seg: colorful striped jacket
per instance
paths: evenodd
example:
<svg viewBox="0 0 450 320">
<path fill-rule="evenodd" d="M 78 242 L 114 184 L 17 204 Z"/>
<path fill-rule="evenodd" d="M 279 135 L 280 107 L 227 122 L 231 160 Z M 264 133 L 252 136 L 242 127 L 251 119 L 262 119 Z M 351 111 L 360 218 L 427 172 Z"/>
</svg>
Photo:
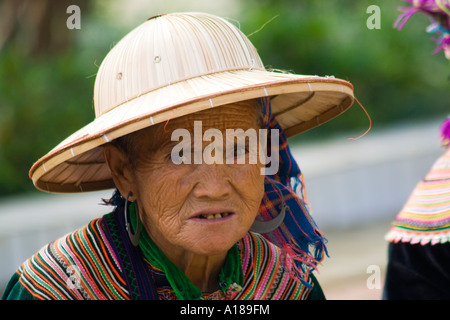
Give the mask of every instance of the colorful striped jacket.
<svg viewBox="0 0 450 320">
<path fill-rule="evenodd" d="M 3 299 L 12 300 L 23 300 L 27 299 L 46 300 L 123 300 L 177 299 L 161 272 L 144 259 L 139 247 L 132 246 L 127 236 L 120 210 L 116 211 L 94 220 L 84 227 L 47 245 L 21 265 L 8 284 Z M 238 244 L 241 258 L 244 277 L 243 290 L 226 297 L 219 291 L 204 294 L 203 299 L 232 299 L 243 300 L 248 299 L 257 300 L 274 299 L 278 300 L 317 299 L 325 298 L 319 285 L 313 275 L 309 275 L 306 285 L 291 276 L 294 265 L 293 259 L 286 253 L 260 235 L 249 232 Z"/>
</svg>

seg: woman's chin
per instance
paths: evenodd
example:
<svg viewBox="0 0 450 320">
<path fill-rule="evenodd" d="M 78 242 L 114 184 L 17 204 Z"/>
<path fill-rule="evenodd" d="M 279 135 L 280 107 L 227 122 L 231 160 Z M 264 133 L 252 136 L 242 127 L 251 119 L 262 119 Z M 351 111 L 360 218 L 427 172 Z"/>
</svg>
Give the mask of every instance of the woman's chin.
<svg viewBox="0 0 450 320">
<path fill-rule="evenodd" d="M 194 252 L 196 255 L 201 256 L 217 256 L 224 255 L 230 250 L 234 243 L 233 244 L 227 245 L 224 244 L 215 246 L 205 246 L 197 247 Z"/>
<path fill-rule="evenodd" d="M 195 234 L 197 238 L 192 240 L 189 245 L 186 246 L 187 249 L 197 254 L 202 255 L 218 255 L 226 253 L 235 244 L 245 235 L 246 231 L 240 232 L 236 232 L 237 230 L 232 231 L 229 229 L 225 231 L 219 230 L 212 232 L 199 232 Z"/>
</svg>

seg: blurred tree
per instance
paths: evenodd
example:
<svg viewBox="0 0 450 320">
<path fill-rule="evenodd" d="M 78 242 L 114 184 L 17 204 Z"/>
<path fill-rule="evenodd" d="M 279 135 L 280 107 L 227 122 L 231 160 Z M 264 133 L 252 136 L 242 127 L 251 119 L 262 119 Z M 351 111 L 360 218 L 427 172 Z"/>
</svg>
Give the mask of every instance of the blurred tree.
<svg viewBox="0 0 450 320">
<path fill-rule="evenodd" d="M 375 128 L 401 121 L 407 122 L 447 115 L 449 108 L 448 62 L 443 55 L 432 55 L 436 45 L 424 31 L 429 22 L 424 16 L 414 16 L 400 32 L 392 26 L 400 13 L 396 7 L 404 5 L 402 0 L 247 0 L 240 2 L 241 15 L 233 18 L 240 22 L 240 27 L 255 45 L 266 65 L 303 74 L 331 75 L 348 80 L 355 86 L 355 94 L 371 115 Z M 0 7 L 0 196 L 34 190 L 27 173 L 32 164 L 71 133 L 93 120 L 92 95 L 97 67 L 108 51 L 128 30 L 123 30 L 117 15 L 107 17 L 104 12 L 112 3 L 108 1 L 66 0 L 2 0 Z M 332 121 L 295 138 L 305 140 L 326 137 L 333 133 L 344 132 L 350 136 L 358 135 L 367 129 L 368 119 L 356 103 L 348 112 Z M 81 30 L 69 30 L 66 25 L 68 5 L 77 4 L 81 10 Z M 370 15 L 366 12 L 368 5 L 379 5 L 381 14 L 381 29 L 368 29 L 366 23 Z"/>
<path fill-rule="evenodd" d="M 369 1 L 335 0 L 248 0 L 243 3 L 243 12 L 240 22 L 241 29 L 247 34 L 258 49 L 262 59 L 268 65 L 302 74 L 321 75 L 331 75 L 351 81 L 355 88 L 355 94 L 371 115 L 374 127 L 380 127 L 400 121 L 411 121 L 446 115 L 449 110 L 450 92 L 449 65 L 443 54 L 433 56 L 435 43 L 431 41 L 425 30 L 429 22 L 426 17 L 415 16 L 400 32 L 392 27 L 400 12 L 397 7 L 404 5 L 403 1 L 373 0 Z M 320 130 L 313 130 L 297 137 L 301 139 L 326 136 L 333 132 L 354 131 L 362 133 L 368 126 L 368 120 L 364 113 L 356 104 L 343 115 L 322 126 Z M 370 14 L 366 12 L 369 5 L 377 5 L 380 9 L 381 29 L 369 29 L 366 24 Z"/>
<path fill-rule="evenodd" d="M 0 51 L 11 45 L 20 45 L 21 49 L 31 57 L 36 57 L 46 55 L 54 55 L 66 51 L 72 47 L 74 37 L 72 32 L 66 27 L 66 21 L 68 16 L 66 12 L 68 6 L 75 4 L 79 6 L 85 15 L 88 13 L 89 8 L 86 0 L 71 1 L 67 0 L 4 0 L 0 4 Z"/>
<path fill-rule="evenodd" d="M 87 75 L 96 72 L 84 67 L 78 56 L 76 31 L 67 29 L 66 21 L 69 16 L 65 11 L 71 3 L 79 6 L 84 16 L 88 16 L 89 8 L 86 0 L 71 1 L 61 0 L 4 0 L 0 5 L 0 148 L 0 195 L 4 196 L 8 194 L 33 190 L 32 182 L 28 177 L 28 171 L 33 163 L 66 136 L 92 119 L 92 111 L 85 106 L 91 106 L 93 79 L 87 79 Z"/>
</svg>

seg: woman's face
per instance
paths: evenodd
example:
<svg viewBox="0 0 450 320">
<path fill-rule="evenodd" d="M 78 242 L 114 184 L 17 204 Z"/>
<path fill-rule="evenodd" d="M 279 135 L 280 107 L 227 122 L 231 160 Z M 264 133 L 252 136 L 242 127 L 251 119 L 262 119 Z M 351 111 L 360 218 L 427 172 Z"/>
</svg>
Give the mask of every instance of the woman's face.
<svg viewBox="0 0 450 320">
<path fill-rule="evenodd" d="M 200 121 L 203 132 L 211 128 L 219 130 L 223 137 L 223 145 L 229 147 L 231 142 L 226 139 L 226 129 L 255 129 L 257 133 L 260 126 L 255 105 L 247 103 L 245 104 L 233 104 L 170 120 L 168 123 L 141 130 L 133 139 L 135 162 L 129 178 L 128 187 L 122 187 L 121 194 L 125 195 L 131 191 L 139 206 L 140 216 L 147 231 L 156 244 L 165 252 L 177 253 L 189 252 L 201 255 L 213 255 L 225 253 L 248 232 L 258 212 L 264 191 L 264 177 L 260 171 L 261 167 L 259 163 L 250 164 L 248 160 L 249 155 L 245 152 L 246 164 L 226 163 L 225 158 L 221 164 L 206 164 L 203 158 L 201 164 L 194 164 L 193 156 L 191 163 L 174 164 L 171 156 L 174 146 L 180 143 L 179 139 L 171 141 L 172 132 L 176 129 L 187 129 L 194 144 L 194 121 Z M 203 140 L 202 145 L 203 150 L 212 142 Z"/>
</svg>

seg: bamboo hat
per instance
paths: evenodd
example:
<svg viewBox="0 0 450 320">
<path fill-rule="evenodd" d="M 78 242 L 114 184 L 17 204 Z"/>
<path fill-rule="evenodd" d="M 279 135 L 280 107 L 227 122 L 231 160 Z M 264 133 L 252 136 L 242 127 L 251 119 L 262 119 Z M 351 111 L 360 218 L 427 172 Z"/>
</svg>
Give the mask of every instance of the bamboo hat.
<svg viewBox="0 0 450 320">
<path fill-rule="evenodd" d="M 236 26 L 221 18 L 206 13 L 174 13 L 152 17 L 129 33 L 111 49 L 98 70 L 94 87 L 95 120 L 71 135 L 33 165 L 29 174 L 36 188 L 48 192 L 67 193 L 100 190 L 114 187 L 110 171 L 104 159 L 102 145 L 126 134 L 181 116 L 231 103 L 268 96 L 271 97 L 272 111 L 288 137 L 313 128 L 337 116 L 349 108 L 353 102 L 353 87 L 349 82 L 331 77 L 306 76 L 266 70 L 255 48 L 248 39 Z"/>
</svg>

